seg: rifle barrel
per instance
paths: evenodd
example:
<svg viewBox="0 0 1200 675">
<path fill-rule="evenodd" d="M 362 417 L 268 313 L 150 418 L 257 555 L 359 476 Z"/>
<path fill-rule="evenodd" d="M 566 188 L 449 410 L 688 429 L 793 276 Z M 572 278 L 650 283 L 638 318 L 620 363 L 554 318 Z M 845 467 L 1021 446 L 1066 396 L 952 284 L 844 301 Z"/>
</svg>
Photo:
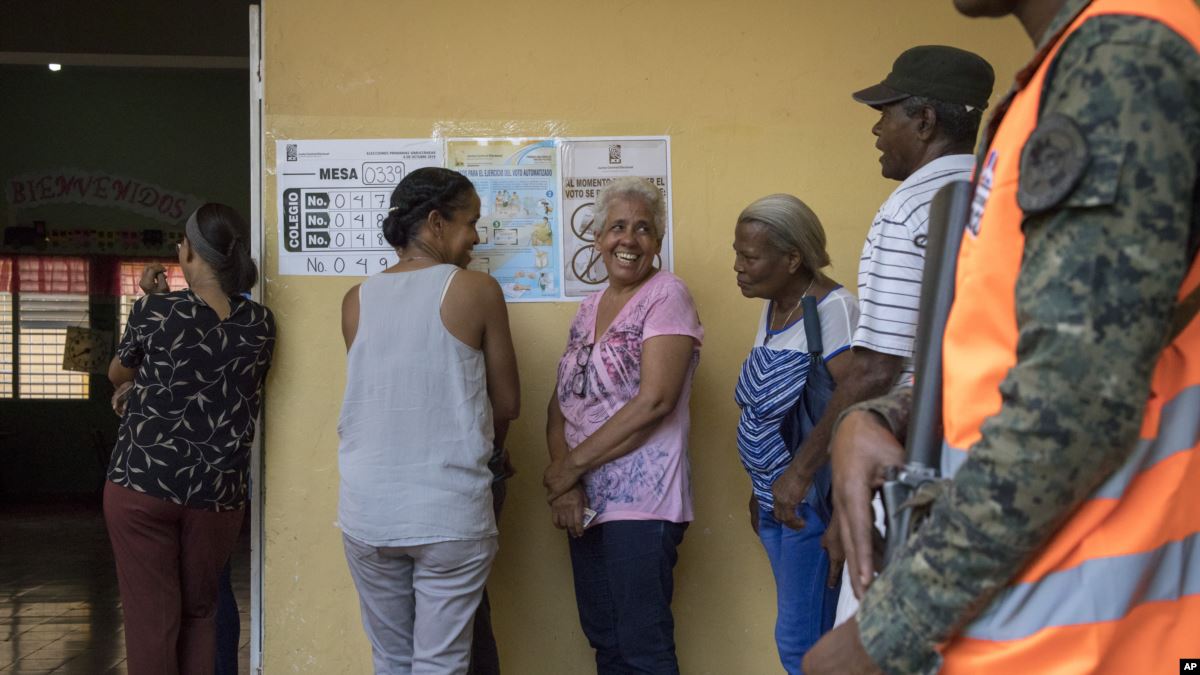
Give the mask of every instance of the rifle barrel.
<svg viewBox="0 0 1200 675">
<path fill-rule="evenodd" d="M 932 200 L 926 246 L 926 258 L 921 287 L 920 308 L 914 353 L 915 379 L 912 408 L 906 445 L 910 464 L 934 468 L 939 466 L 943 432 L 942 417 L 942 357 L 943 337 L 954 295 L 957 258 L 971 208 L 972 185 L 967 181 L 954 181 L 941 188 Z"/>
</svg>

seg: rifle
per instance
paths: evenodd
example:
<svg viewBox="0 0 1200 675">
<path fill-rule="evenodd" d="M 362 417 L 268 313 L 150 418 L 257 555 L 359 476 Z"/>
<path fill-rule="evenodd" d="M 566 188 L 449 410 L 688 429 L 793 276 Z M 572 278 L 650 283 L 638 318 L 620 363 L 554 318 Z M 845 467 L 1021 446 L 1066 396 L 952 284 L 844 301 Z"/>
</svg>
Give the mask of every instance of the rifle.
<svg viewBox="0 0 1200 675">
<path fill-rule="evenodd" d="M 944 332 L 953 301 L 958 253 L 971 210 L 972 184 L 967 181 L 956 181 L 943 186 L 935 196 L 931 204 L 914 355 L 916 369 L 912 407 L 906 443 L 908 461 L 904 466 L 888 467 L 882 491 L 887 526 L 884 565 L 888 564 L 918 526 L 907 503 L 920 487 L 940 479 L 940 459 L 943 435 L 942 412 L 942 352 Z"/>
</svg>

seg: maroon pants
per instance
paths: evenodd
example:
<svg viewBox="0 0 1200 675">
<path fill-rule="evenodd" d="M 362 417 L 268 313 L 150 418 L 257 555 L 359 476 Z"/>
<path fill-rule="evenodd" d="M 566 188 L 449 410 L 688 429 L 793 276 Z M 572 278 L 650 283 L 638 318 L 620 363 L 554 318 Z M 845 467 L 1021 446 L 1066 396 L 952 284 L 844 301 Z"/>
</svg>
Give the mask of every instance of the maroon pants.
<svg viewBox="0 0 1200 675">
<path fill-rule="evenodd" d="M 214 667 L 215 643 L 215 617 L 219 576 L 235 545 L 243 521 L 244 509 L 219 512 L 188 508 L 108 482 L 104 490 L 104 515 L 114 552 L 124 616 L 128 672 L 132 675 L 212 675 Z"/>
</svg>

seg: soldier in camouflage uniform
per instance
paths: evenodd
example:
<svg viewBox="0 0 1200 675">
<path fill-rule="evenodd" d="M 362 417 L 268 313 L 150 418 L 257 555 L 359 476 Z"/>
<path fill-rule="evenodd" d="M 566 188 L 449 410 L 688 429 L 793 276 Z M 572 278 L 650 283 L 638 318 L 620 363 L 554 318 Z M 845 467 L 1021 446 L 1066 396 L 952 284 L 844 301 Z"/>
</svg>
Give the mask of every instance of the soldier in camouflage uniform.
<svg viewBox="0 0 1200 675">
<path fill-rule="evenodd" d="M 862 403 L 844 414 L 832 443 L 835 497 L 855 589 L 863 598 L 857 617 L 827 635 L 804 659 L 805 673 L 933 673 L 941 661 L 935 647 L 955 636 L 1032 559 L 1085 498 L 1126 460 L 1137 443 L 1153 365 L 1164 345 L 1181 282 L 1200 245 L 1197 175 L 1200 162 L 1200 57 L 1190 43 L 1161 23 L 1125 13 L 1091 16 L 1068 37 L 1052 63 L 1042 90 L 1038 127 L 1054 114 L 1072 119 L 1090 160 L 1077 167 L 1069 161 L 1022 166 L 1018 196 L 1022 204 L 1043 202 L 1046 208 L 1027 212 L 1022 223 L 1025 240 L 1014 300 L 1020 332 L 1015 364 L 1000 385 L 1003 407 L 983 424 L 979 439 L 949 486 L 934 501 L 930 517 L 897 558 L 872 582 L 869 494 L 882 483 L 883 466 L 902 463 L 911 389 Z M 1015 15 L 1038 47 L 1039 57 L 1017 76 L 1019 89 L 1043 59 L 1044 51 L 1089 4 L 1089 0 L 954 0 L 960 11 L 971 16 Z M 1008 106 L 1002 103 L 989 127 L 990 138 Z M 1035 130 L 1026 147 L 1040 140 Z M 1115 188 L 1115 195 L 1090 192 Z"/>
</svg>

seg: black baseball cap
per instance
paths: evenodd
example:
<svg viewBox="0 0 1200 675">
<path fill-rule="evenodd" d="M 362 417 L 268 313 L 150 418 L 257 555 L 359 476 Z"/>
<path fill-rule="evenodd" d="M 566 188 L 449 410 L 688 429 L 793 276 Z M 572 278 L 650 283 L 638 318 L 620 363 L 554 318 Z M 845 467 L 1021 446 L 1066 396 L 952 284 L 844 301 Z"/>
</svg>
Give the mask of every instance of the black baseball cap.
<svg viewBox="0 0 1200 675">
<path fill-rule="evenodd" d="M 980 109 L 986 108 L 994 83 L 994 70 L 986 60 L 972 52 L 948 46 L 924 45 L 905 50 L 894 62 L 892 70 L 882 82 L 851 94 L 855 100 L 875 108 L 902 100 L 911 96 L 921 96 L 949 103 L 961 104 Z"/>
</svg>

